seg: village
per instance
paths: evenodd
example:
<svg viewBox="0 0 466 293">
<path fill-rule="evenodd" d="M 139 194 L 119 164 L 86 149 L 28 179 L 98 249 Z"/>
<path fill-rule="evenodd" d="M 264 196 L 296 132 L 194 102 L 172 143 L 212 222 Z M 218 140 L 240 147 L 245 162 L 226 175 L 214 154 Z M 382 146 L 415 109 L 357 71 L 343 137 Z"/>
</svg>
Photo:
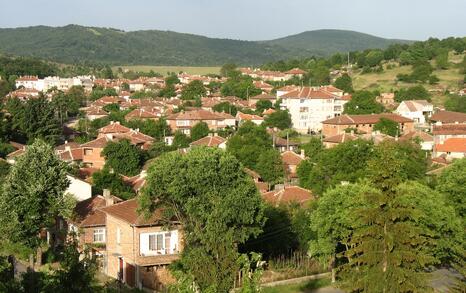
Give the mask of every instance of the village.
<svg viewBox="0 0 466 293">
<path fill-rule="evenodd" d="M 37 99 L 52 101 L 57 93 L 66 93 L 78 86 L 88 98 L 97 88 L 103 93 L 107 91 L 115 94 L 104 94 L 94 100 L 86 98 L 79 110 L 80 115 L 68 119 L 54 149 L 55 155 L 75 170 L 68 174 L 69 185 L 64 193 L 71 194 L 77 202 L 71 219 L 58 218 L 53 228 L 49 228 L 43 236 L 50 247 L 63 246 L 72 233 L 77 236 L 79 249 L 97 258 L 102 273 L 131 287 L 161 290 L 174 281 L 167 267 L 179 257 L 184 248 L 183 228 L 176 219 L 167 231 L 160 210 L 155 210 L 148 219 L 139 214 L 138 193 L 145 188 L 149 166 L 158 162 L 156 158 L 143 158 L 136 172 L 119 173 L 109 162 L 108 146 L 126 142 L 142 152 L 150 152 L 154 146 L 185 154 L 199 147 L 216 148 L 225 151 L 235 133 L 243 127 L 262 127 L 271 138 L 270 147 L 279 154 L 278 162 L 283 168 L 283 175 L 264 178 L 260 168 L 244 170 L 257 187 L 265 204 L 273 206 L 296 204 L 303 207 L 320 197 L 311 190 L 301 187 L 298 178 L 298 165 L 315 154 L 305 152 L 305 140 L 312 137 L 320 141 L 323 147 L 329 149 L 350 141 L 365 140 L 377 145 L 389 141 L 396 142 L 411 141 L 417 143 L 429 158 L 435 172 L 466 156 L 466 114 L 436 107 L 427 100 L 419 99 L 396 102 L 394 93 L 381 93 L 375 100 L 390 110 L 383 113 L 360 114 L 345 114 L 345 104 L 352 100 L 352 94 L 330 84 L 318 86 L 278 85 L 292 79 L 301 79 L 306 72 L 297 68 L 284 72 L 244 68 L 238 68 L 238 74 L 252 78 L 252 86 L 247 88 L 245 97 L 225 96 L 217 90 L 228 78 L 185 74 L 170 75 L 176 82 L 167 84 L 168 77 L 141 77 L 133 80 L 121 79 L 99 79 L 92 76 L 80 76 L 72 78 L 25 76 L 18 77 L 15 82 L 16 89 L 5 96 L 6 101 L 16 99 L 23 103 Z M 96 186 L 96 174 L 104 174 L 103 169 L 114 174 L 130 189 L 131 196 L 119 194 L 110 184 Z M 28 151 L 29 146 L 10 140 L 15 150 L 5 156 L 6 163 L 13 165 Z M 156 138 L 131 125 L 142 125 L 148 121 L 160 124 L 164 132 Z M 82 141 L 83 124 L 90 125 L 98 121 L 102 121 L 93 136 L 88 136 Z M 380 125 L 386 121 L 395 124 L 396 133 L 387 134 Z M 173 97 L 150 97 L 155 93 L 166 90 L 169 86 L 173 89 Z M 124 114 L 119 121 L 110 120 L 115 112 Z M 125 164 L 125 154 L 121 153 L 115 158 Z M 210 87 L 212 83 L 217 83 L 217 89 Z"/>
<path fill-rule="evenodd" d="M 466 293 L 466 93 L 466 1 L 405 1 L 401 0 L 253 1 L 91 1 L 4 1 L 0 7 L 0 293 Z"/>
</svg>

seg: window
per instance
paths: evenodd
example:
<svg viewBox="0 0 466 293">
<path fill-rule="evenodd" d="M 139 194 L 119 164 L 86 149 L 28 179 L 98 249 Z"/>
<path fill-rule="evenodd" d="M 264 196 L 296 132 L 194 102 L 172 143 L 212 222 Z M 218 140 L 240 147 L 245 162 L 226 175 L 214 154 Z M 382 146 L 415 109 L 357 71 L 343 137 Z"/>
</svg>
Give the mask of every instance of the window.
<svg viewBox="0 0 466 293">
<path fill-rule="evenodd" d="M 84 155 L 92 155 L 93 151 L 93 149 L 84 149 Z"/>
<path fill-rule="evenodd" d="M 300 111 L 301 113 L 306 112 L 308 112 L 309 108 L 307 107 L 300 107 Z"/>
<path fill-rule="evenodd" d="M 163 250 L 164 246 L 164 234 L 151 234 L 153 235 L 149 235 L 149 250 L 152 251 L 159 251 Z"/>
<path fill-rule="evenodd" d="M 105 242 L 105 229 L 103 228 L 97 228 L 99 229 L 94 229 L 93 234 L 93 242 L 98 243 Z"/>
<path fill-rule="evenodd" d="M 119 227 L 117 227 L 116 236 L 116 240 L 117 244 L 120 244 L 121 240 L 121 231 Z"/>
<path fill-rule="evenodd" d="M 189 120 L 177 120 L 176 123 L 177 126 L 189 126 Z"/>
<path fill-rule="evenodd" d="M 300 99 L 300 103 L 304 103 L 305 101 L 305 99 Z"/>
</svg>

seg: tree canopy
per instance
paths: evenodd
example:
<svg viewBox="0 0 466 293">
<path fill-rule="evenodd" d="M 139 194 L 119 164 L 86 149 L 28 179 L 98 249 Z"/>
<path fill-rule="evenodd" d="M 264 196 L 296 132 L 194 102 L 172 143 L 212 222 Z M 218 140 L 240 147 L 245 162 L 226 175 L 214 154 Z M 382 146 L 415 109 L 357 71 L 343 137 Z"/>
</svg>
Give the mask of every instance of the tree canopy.
<svg viewBox="0 0 466 293">
<path fill-rule="evenodd" d="M 380 131 L 381 133 L 395 137 L 400 135 L 400 132 L 398 123 L 390 119 L 385 118 L 381 118 L 378 122 L 374 124 L 373 131 Z"/>
<path fill-rule="evenodd" d="M 0 227 L 0 237 L 7 236 L 10 241 L 20 243 L 32 248 L 39 247 L 39 230 L 50 226 L 58 215 L 69 216 L 71 211 L 74 207 L 68 196 L 64 193 L 69 184 L 67 177 L 67 165 L 55 155 L 53 148 L 41 140 L 36 140 L 32 145 L 28 146 L 24 154 L 19 157 L 11 169 L 3 187 L 3 191 L 0 195 L 0 219 L 2 223 Z"/>
<path fill-rule="evenodd" d="M 180 260 L 175 267 L 176 275 L 192 280 L 199 289 L 204 292 L 226 292 L 232 288 L 235 274 L 238 268 L 237 263 L 238 256 L 236 244 L 244 243 L 249 237 L 260 234 L 264 221 L 262 200 L 253 182 L 243 170 L 242 164 L 229 153 L 216 149 L 200 147 L 192 150 L 185 155 L 170 153 L 163 155 L 149 170 L 146 184 L 139 198 L 141 210 L 147 214 L 158 208 L 164 208 L 167 221 L 174 216 L 183 224 L 186 245 Z"/>
<path fill-rule="evenodd" d="M 353 94 L 351 100 L 344 105 L 344 114 L 373 114 L 380 113 L 384 111 L 384 106 L 376 102 L 376 93 L 368 91 L 358 91 Z"/>
<path fill-rule="evenodd" d="M 243 123 L 236 133 L 227 141 L 227 151 L 234 155 L 243 165 L 251 169 L 256 170 L 259 157 L 260 157 L 261 153 L 268 149 L 272 149 L 272 139 L 263 126 L 258 126 L 248 120 L 247 122 Z"/>
<path fill-rule="evenodd" d="M 195 141 L 201 138 L 206 137 L 209 133 L 209 128 L 206 122 L 199 122 L 194 125 L 191 130 L 191 140 L 194 141 Z"/>
<path fill-rule="evenodd" d="M 197 98 L 200 98 L 206 94 L 206 90 L 201 80 L 195 80 L 184 86 L 181 95 L 181 99 L 186 100 L 193 100 Z"/>
<path fill-rule="evenodd" d="M 116 173 L 128 176 L 133 176 L 138 174 L 143 163 L 143 158 L 142 151 L 136 146 L 132 145 L 130 141 L 126 139 L 124 139 L 116 142 L 110 141 L 103 150 L 102 153 L 105 157 L 105 164 L 107 168 L 111 168 Z"/>
<path fill-rule="evenodd" d="M 292 125 L 291 116 L 287 110 L 277 110 L 266 117 L 264 121 L 264 124 L 269 127 L 276 127 L 282 130 L 284 129 L 291 128 Z"/>
</svg>

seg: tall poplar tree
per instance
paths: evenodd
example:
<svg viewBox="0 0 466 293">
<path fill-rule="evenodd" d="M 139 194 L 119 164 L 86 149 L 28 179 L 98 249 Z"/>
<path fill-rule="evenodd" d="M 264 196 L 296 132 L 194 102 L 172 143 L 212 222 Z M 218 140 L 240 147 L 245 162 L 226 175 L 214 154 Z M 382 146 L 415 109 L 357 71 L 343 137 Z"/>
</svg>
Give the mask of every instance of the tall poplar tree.
<svg viewBox="0 0 466 293">
<path fill-rule="evenodd" d="M 430 264 L 435 263 L 435 258 L 426 248 L 434 245 L 434 239 L 429 230 L 422 226 L 420 220 L 427 215 L 411 201 L 406 199 L 404 189 L 397 188 L 406 178 L 401 168 L 403 164 L 398 157 L 395 143 L 387 142 L 378 147 L 375 158 L 369 162 L 369 179 L 380 192 L 364 194 L 367 205 L 355 210 L 360 217 L 359 225 L 355 228 L 349 244 L 350 248 L 344 253 L 349 262 L 341 267 L 342 286 L 351 291 L 376 292 L 425 292 L 429 290 L 425 268 Z"/>
</svg>

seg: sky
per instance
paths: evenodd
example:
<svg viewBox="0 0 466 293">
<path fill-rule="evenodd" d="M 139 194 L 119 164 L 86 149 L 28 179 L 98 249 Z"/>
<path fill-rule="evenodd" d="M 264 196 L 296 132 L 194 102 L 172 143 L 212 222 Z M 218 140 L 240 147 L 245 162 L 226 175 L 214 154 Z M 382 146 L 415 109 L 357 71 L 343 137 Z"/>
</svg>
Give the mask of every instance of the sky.
<svg viewBox="0 0 466 293">
<path fill-rule="evenodd" d="M 75 24 L 88 26 L 111 27 L 129 31 L 145 29 L 168 30 L 203 35 L 211 37 L 251 40 L 268 40 L 315 29 L 347 29 L 372 34 L 380 37 L 417 40 L 424 40 L 430 37 L 444 38 L 451 36 L 466 36 L 466 0 L 246 0 L 74 0 L 20 0 L 14 1 L 0 0 L 0 28 L 41 25 L 56 26 Z"/>
</svg>

